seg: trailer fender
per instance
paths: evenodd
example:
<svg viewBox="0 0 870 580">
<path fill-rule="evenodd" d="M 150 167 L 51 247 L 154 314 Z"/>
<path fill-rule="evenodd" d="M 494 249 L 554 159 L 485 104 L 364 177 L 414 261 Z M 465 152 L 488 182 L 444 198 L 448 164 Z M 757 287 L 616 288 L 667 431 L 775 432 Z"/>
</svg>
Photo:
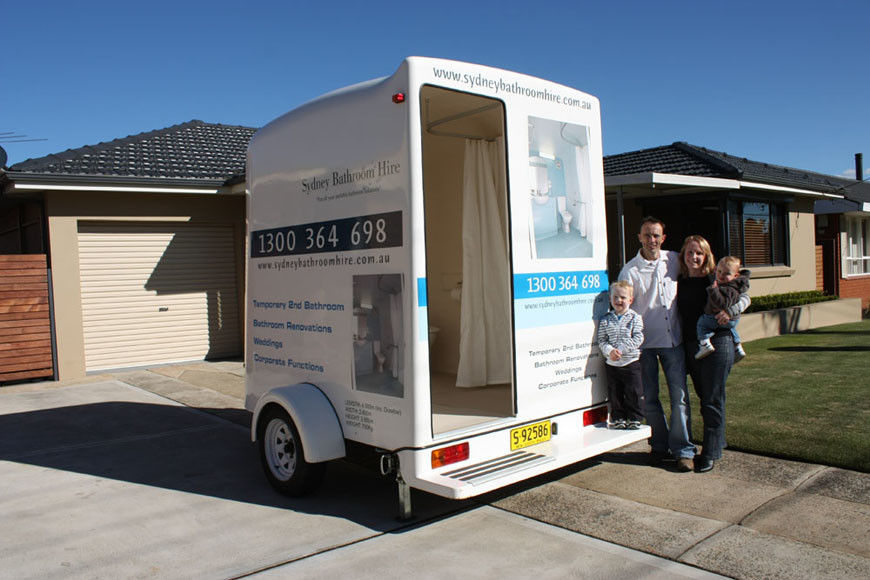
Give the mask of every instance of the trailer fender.
<svg viewBox="0 0 870 580">
<path fill-rule="evenodd" d="M 312 384 L 302 383 L 273 389 L 261 398 L 254 411 L 252 423 L 252 441 L 257 441 L 257 427 L 262 411 L 270 405 L 279 405 L 287 412 L 297 427 L 306 460 L 311 463 L 316 463 L 344 457 L 346 453 L 343 432 L 334 408 L 322 391 Z"/>
</svg>

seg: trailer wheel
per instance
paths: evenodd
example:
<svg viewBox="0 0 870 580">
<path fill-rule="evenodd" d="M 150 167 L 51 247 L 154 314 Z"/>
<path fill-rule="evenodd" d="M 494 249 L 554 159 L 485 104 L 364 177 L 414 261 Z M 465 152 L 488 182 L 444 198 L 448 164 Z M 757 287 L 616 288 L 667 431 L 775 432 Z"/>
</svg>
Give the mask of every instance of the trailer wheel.
<svg viewBox="0 0 870 580">
<path fill-rule="evenodd" d="M 278 492 L 288 496 L 301 496 L 313 491 L 321 483 L 325 470 L 326 463 L 310 463 L 305 460 L 301 439 L 295 424 L 286 411 L 276 406 L 264 412 L 258 426 L 258 438 L 261 462 L 268 481 Z"/>
</svg>

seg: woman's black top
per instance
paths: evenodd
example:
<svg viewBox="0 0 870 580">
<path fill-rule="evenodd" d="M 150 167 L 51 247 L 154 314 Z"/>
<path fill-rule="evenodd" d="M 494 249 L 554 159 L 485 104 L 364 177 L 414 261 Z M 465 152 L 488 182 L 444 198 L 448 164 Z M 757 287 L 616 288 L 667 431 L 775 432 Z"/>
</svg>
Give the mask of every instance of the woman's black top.
<svg viewBox="0 0 870 580">
<path fill-rule="evenodd" d="M 677 304 L 681 320 L 683 339 L 684 343 L 690 343 L 697 342 L 697 321 L 704 312 L 707 296 L 706 288 L 712 284 L 715 278 L 711 274 L 703 277 L 680 277 L 678 281 Z"/>
</svg>

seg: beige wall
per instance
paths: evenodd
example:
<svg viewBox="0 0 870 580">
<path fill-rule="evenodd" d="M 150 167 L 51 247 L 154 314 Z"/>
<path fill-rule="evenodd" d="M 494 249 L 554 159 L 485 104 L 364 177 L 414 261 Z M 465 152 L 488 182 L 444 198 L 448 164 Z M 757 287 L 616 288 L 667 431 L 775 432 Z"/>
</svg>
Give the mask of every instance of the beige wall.
<svg viewBox="0 0 870 580">
<path fill-rule="evenodd" d="M 240 195 L 176 194 L 155 194 L 104 192 L 62 192 L 44 193 L 52 274 L 58 366 L 58 378 L 62 380 L 79 378 L 85 375 L 85 362 L 78 249 L 78 224 L 79 220 L 94 221 L 142 221 L 211 223 L 233 224 L 237 251 L 236 259 L 239 294 L 239 312 L 244 313 L 244 279 L 245 199 Z M 244 320 L 240 320 L 240 328 L 244 328 Z"/>
</svg>

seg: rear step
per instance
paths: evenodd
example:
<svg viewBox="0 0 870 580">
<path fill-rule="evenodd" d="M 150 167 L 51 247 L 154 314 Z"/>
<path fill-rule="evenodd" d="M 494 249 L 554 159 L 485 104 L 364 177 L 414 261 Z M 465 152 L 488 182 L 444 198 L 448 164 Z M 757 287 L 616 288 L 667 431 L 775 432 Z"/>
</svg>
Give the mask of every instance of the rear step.
<svg viewBox="0 0 870 580">
<path fill-rule="evenodd" d="M 510 454 L 441 474 L 443 476 L 476 485 L 554 461 L 554 457 L 523 451 L 517 451 Z"/>
<path fill-rule="evenodd" d="M 602 424 L 582 427 L 582 410 L 559 416 L 560 430 L 551 440 L 510 452 L 509 432 L 512 426 L 467 437 L 467 442 L 478 455 L 469 459 L 477 463 L 467 466 L 461 463 L 440 467 L 432 467 L 432 448 L 404 449 L 394 453 L 403 469 L 396 470 L 400 496 L 400 519 L 410 518 L 410 487 L 441 496 L 459 500 L 480 495 L 535 476 L 549 472 L 622 447 L 650 437 L 651 431 L 649 425 L 637 430 L 613 430 Z"/>
</svg>

